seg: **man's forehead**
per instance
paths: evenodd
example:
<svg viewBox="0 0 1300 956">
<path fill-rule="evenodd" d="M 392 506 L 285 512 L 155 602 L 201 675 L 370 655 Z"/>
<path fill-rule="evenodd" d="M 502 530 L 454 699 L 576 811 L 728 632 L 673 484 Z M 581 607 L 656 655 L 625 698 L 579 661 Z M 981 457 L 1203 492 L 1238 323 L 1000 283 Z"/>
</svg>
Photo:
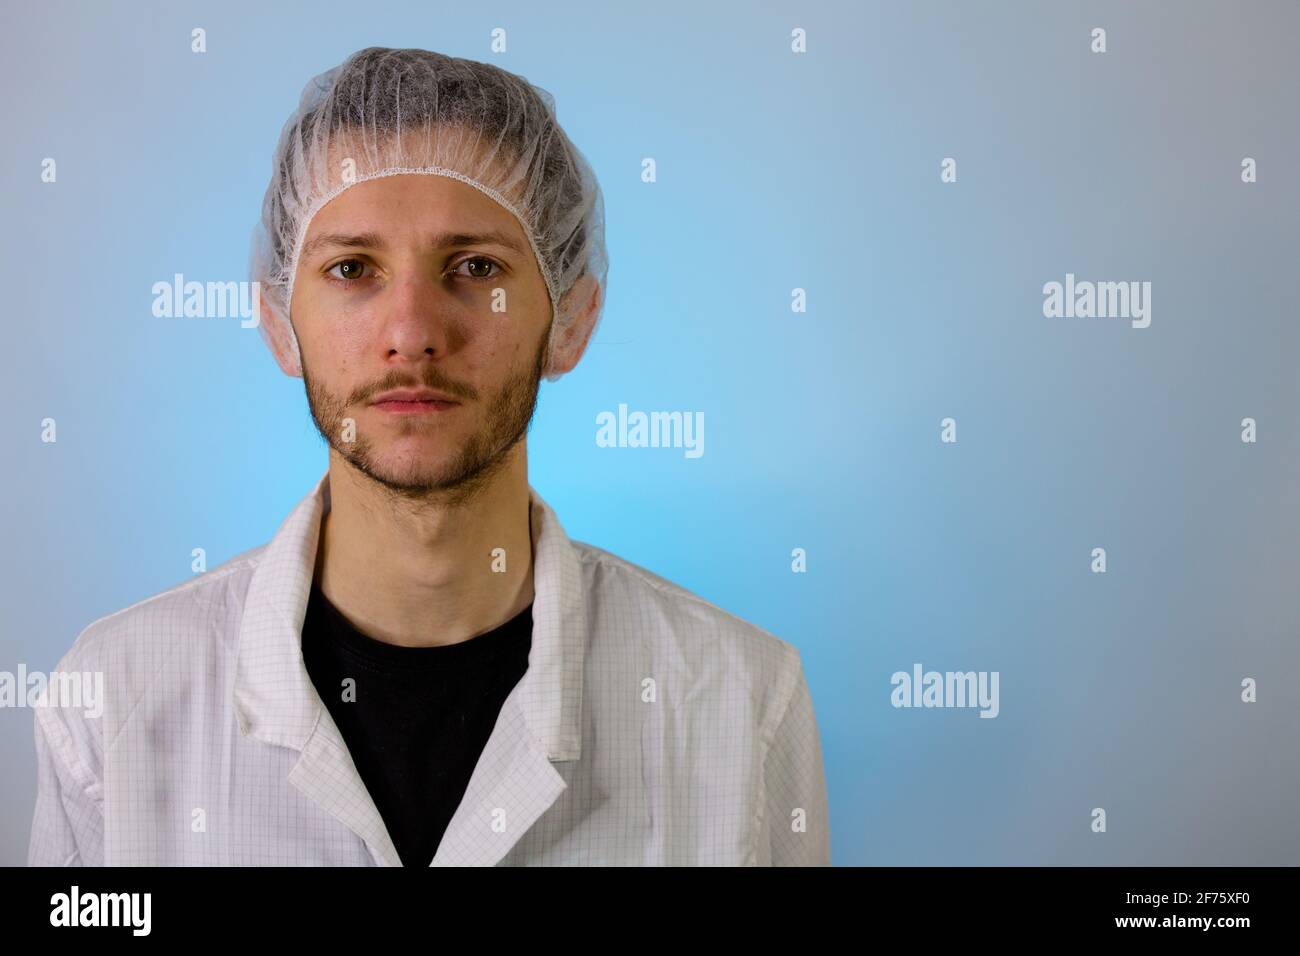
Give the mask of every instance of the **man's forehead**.
<svg viewBox="0 0 1300 956">
<path fill-rule="evenodd" d="M 513 214 L 473 187 L 452 178 L 434 175 L 403 174 L 364 181 L 347 188 L 313 215 L 303 242 L 302 256 L 337 245 L 382 247 L 411 243 L 435 247 L 493 243 L 513 250 L 518 256 L 533 257 L 524 230 Z M 439 196 L 439 200 L 426 204 L 419 199 L 420 193 Z M 449 194 L 455 198 L 451 204 L 445 201 Z M 377 203 L 375 197 L 385 197 Z"/>
</svg>

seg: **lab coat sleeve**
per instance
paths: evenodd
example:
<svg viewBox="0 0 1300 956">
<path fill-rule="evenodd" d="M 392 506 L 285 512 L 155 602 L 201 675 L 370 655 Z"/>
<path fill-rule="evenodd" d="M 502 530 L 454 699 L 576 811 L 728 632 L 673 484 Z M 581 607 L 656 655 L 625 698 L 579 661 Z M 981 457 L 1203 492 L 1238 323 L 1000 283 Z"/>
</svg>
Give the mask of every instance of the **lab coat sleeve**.
<svg viewBox="0 0 1300 956">
<path fill-rule="evenodd" d="M 37 767 L 37 794 L 28 853 L 28 866 L 103 866 L 104 831 L 101 786 L 84 762 L 77 756 L 69 728 L 59 708 L 34 708 Z"/>
<path fill-rule="evenodd" d="M 828 807 L 820 739 L 810 694 L 801 664 L 796 657 L 795 685 L 777 729 L 763 769 L 772 866 L 830 866 Z"/>
</svg>

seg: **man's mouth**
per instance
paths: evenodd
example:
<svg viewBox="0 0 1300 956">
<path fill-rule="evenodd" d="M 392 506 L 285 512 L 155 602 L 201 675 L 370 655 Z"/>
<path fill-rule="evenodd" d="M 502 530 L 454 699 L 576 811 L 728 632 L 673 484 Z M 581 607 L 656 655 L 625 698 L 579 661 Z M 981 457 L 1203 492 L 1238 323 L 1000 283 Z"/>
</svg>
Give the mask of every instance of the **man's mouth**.
<svg viewBox="0 0 1300 956">
<path fill-rule="evenodd" d="M 407 388 L 392 390 L 379 394 L 372 403 L 375 408 L 393 414 L 428 414 L 446 411 L 456 407 L 460 404 L 447 394 L 427 388 Z"/>
<path fill-rule="evenodd" d="M 445 411 L 458 407 L 459 403 L 439 400 L 386 400 L 374 403 L 373 407 L 389 413 L 398 414 L 425 414 Z"/>
</svg>

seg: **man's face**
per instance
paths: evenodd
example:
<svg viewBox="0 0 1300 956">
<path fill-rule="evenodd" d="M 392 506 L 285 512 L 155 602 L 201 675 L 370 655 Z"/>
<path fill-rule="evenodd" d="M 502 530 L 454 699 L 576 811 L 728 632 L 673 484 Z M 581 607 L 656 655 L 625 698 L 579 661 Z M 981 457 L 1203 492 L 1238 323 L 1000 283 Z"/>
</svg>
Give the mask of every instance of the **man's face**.
<svg viewBox="0 0 1300 956">
<path fill-rule="evenodd" d="M 535 409 L 552 312 L 544 279 L 515 216 L 473 187 L 445 176 L 395 175 L 362 182 L 343 191 L 316 214 L 309 227 L 297 268 L 291 306 L 311 413 L 320 432 L 333 449 L 357 469 L 397 493 L 416 498 L 438 490 L 469 495 L 525 434 Z M 379 401 L 387 391 L 435 389 L 454 403 Z"/>
</svg>

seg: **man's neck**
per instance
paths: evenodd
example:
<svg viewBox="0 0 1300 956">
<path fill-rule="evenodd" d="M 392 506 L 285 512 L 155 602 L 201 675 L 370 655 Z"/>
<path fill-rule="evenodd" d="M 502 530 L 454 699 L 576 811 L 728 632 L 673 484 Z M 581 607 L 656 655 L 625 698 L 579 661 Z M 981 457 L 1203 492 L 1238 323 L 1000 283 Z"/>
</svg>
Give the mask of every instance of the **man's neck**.
<svg viewBox="0 0 1300 956">
<path fill-rule="evenodd" d="M 526 455 L 523 440 L 508 453 L 508 460 L 470 500 L 446 504 L 397 498 L 351 466 L 331 449 L 329 475 L 331 509 L 323 520 L 316 562 L 316 582 L 325 596 L 362 634 L 400 646 L 426 646 L 459 643 L 494 629 L 524 610 L 533 599 L 532 546 Z"/>
</svg>

